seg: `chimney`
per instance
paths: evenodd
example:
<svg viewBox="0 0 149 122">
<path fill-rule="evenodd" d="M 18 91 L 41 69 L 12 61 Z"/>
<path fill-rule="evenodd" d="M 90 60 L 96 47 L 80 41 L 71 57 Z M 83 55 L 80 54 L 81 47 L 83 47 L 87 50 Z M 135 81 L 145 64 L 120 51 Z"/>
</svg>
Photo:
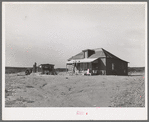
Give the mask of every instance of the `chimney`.
<svg viewBox="0 0 149 122">
<path fill-rule="evenodd" d="M 96 52 L 94 50 L 86 49 L 87 50 L 82 50 L 82 51 L 84 54 L 84 58 L 88 58 L 89 57 Z"/>
</svg>

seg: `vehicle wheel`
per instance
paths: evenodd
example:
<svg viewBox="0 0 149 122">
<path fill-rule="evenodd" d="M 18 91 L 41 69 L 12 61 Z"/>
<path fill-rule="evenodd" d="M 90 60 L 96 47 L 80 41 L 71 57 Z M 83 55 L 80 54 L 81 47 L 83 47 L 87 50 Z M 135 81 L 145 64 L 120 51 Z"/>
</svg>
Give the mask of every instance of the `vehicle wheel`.
<svg viewBox="0 0 149 122">
<path fill-rule="evenodd" d="M 28 69 L 27 71 L 26 69 L 25 74 L 25 75 L 29 75 L 30 74 Z"/>
</svg>

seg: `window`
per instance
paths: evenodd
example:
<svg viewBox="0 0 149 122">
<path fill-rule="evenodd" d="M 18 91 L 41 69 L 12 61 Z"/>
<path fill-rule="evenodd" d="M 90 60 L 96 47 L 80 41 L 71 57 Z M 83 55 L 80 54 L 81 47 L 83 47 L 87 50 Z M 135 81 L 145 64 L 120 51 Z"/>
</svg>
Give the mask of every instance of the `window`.
<svg viewBox="0 0 149 122">
<path fill-rule="evenodd" d="M 112 63 L 112 70 L 114 70 L 114 63 Z"/>
</svg>

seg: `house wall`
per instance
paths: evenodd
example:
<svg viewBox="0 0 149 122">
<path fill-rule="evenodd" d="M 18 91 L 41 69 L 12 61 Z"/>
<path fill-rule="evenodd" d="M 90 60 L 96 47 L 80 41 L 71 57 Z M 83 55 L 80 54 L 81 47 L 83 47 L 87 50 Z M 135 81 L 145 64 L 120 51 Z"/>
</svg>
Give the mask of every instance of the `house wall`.
<svg viewBox="0 0 149 122">
<path fill-rule="evenodd" d="M 92 69 L 95 70 L 106 70 L 106 58 L 100 58 L 91 63 L 92 65 Z"/>
<path fill-rule="evenodd" d="M 99 70 L 106 70 L 106 58 L 100 58 L 98 59 L 99 63 Z"/>
<path fill-rule="evenodd" d="M 102 73 L 102 75 L 106 75 L 106 58 L 99 58 L 98 61 L 98 72 L 101 76 Z M 94 62 L 93 65 L 94 66 Z M 94 69 L 96 68 L 92 68 Z"/>
<path fill-rule="evenodd" d="M 128 75 L 128 63 L 120 60 L 116 59 L 107 58 L 106 61 L 106 74 L 109 75 Z"/>
<path fill-rule="evenodd" d="M 128 75 L 128 63 L 117 59 L 105 58 L 99 58 L 99 59 L 91 63 L 78 63 L 77 65 L 77 69 L 80 71 L 84 71 L 88 69 L 93 70 L 98 70 L 99 75 L 100 74 L 109 75 Z M 73 69 L 73 65 L 67 65 L 68 71 L 72 71 Z"/>
</svg>

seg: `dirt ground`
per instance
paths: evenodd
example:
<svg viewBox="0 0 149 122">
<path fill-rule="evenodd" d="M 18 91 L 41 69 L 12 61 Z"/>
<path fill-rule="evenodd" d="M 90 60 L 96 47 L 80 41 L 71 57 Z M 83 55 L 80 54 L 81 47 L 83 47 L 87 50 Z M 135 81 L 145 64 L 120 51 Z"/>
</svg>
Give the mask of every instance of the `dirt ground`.
<svg viewBox="0 0 149 122">
<path fill-rule="evenodd" d="M 5 74 L 5 106 L 8 107 L 145 107 L 145 79 L 144 73 L 140 75 L 141 74 L 136 74 L 129 76 L 100 76 L 102 75 L 94 76 L 83 76 L 79 75 L 75 76 L 70 76 L 65 73 L 61 73 L 58 75 L 39 75 L 38 73 L 29 75 L 27 76 L 22 73 L 14 74 Z"/>
</svg>

